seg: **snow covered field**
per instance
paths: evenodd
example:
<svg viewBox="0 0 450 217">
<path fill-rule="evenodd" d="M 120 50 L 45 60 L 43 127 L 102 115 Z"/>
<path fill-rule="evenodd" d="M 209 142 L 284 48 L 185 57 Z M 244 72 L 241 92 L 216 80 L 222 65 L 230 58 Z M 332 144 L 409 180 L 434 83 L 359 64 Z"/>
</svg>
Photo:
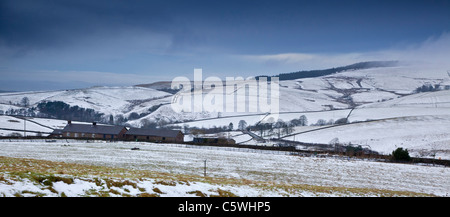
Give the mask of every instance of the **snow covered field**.
<svg viewBox="0 0 450 217">
<path fill-rule="evenodd" d="M 283 139 L 314 143 L 329 144 L 330 141 L 336 138 L 343 144 L 349 144 L 347 143 L 358 144 L 367 147 L 382 154 L 388 155 L 394 150 L 399 147 L 405 148 L 409 150 L 411 156 L 433 158 L 450 159 L 450 132 L 447 130 L 450 129 L 450 115 L 445 116 L 409 116 L 396 118 L 392 118 L 375 121 L 358 123 L 333 127 L 286 137 Z"/>
<path fill-rule="evenodd" d="M 26 117 L 27 121 L 24 125 L 24 118 L 2 115 L 0 115 L 0 128 L 4 129 L 0 131 L 0 136 L 9 136 L 12 132 L 23 136 L 25 128 L 27 131 L 27 137 L 28 136 L 35 136 L 39 133 L 44 136 L 49 135 L 55 129 L 62 129 L 67 125 L 67 120 L 63 120 L 43 118 Z M 72 123 L 87 124 L 91 124 L 91 123 L 72 121 Z M 98 125 L 104 125 L 103 123 Z M 29 131 L 34 131 L 32 132 L 28 132 Z"/>
<path fill-rule="evenodd" d="M 440 196 L 448 196 L 450 192 L 450 168 L 403 164 L 384 163 L 359 160 L 342 160 L 330 158 L 301 157 L 288 155 L 288 153 L 254 152 L 229 148 L 187 146 L 175 144 L 158 144 L 129 142 L 110 143 L 100 142 L 92 143 L 76 142 L 66 143 L 61 141 L 56 143 L 34 142 L 12 142 L 0 141 L 0 156 L 38 159 L 64 162 L 142 170 L 147 170 L 174 174 L 203 175 L 204 160 L 207 160 L 207 175 L 213 177 L 234 178 L 277 183 L 302 184 L 321 186 L 350 187 L 407 191 L 432 194 Z M 141 150 L 130 150 L 136 146 Z"/>
<path fill-rule="evenodd" d="M 68 197 L 95 196 L 98 194 L 105 196 L 116 197 L 128 196 L 173 197 L 218 196 L 224 196 L 223 192 L 237 196 L 248 197 L 264 197 L 299 196 L 324 196 L 333 195 L 329 193 L 314 193 L 306 191 L 298 192 L 295 195 L 290 192 L 281 190 L 264 190 L 256 187 L 244 186 L 221 185 L 202 182 L 170 182 L 168 183 L 149 178 L 131 179 L 103 179 L 98 177 L 92 178 L 74 178 L 70 176 L 59 175 L 69 181 L 57 181 L 51 184 L 51 191 L 48 186 L 37 183 L 25 178 L 17 178 L 6 173 L 2 176 L 4 182 L 0 181 L 0 196 L 13 197 L 18 195 L 26 197 L 28 196 L 32 197 L 37 195 L 43 196 L 56 197 L 64 195 Z M 334 196 L 339 196 L 336 192 Z M 112 183 L 117 186 L 111 186 Z"/>
</svg>

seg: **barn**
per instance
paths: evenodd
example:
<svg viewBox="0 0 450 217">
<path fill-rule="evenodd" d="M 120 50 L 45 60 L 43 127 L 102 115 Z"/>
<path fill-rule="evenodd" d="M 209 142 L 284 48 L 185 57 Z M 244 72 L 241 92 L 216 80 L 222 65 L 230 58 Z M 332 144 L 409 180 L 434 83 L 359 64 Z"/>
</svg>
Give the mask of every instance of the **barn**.
<svg viewBox="0 0 450 217">
<path fill-rule="evenodd" d="M 236 143 L 234 139 L 223 138 L 211 137 L 203 137 L 205 138 L 200 137 L 196 137 L 193 139 L 193 143 L 200 144 L 229 144 L 233 145 Z"/>
<path fill-rule="evenodd" d="M 73 124 L 69 121 L 65 128 L 61 130 L 61 134 L 63 138 L 89 139 L 102 139 L 117 140 L 124 139 L 124 136 L 127 131 L 126 127 L 121 126 L 101 125 L 97 125 L 95 122 L 90 125 L 88 124 Z"/>
<path fill-rule="evenodd" d="M 184 135 L 181 131 L 177 130 L 161 129 L 150 129 L 134 128 L 130 128 L 125 134 L 125 136 L 126 140 L 141 141 L 162 142 L 170 142 L 183 143 L 184 141 Z"/>
</svg>

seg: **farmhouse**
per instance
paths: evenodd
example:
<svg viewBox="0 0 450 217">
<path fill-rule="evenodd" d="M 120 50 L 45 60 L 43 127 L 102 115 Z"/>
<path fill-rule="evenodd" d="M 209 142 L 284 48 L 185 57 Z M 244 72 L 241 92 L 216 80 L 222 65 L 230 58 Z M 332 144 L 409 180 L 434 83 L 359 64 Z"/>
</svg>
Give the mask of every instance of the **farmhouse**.
<svg viewBox="0 0 450 217">
<path fill-rule="evenodd" d="M 65 128 L 61 130 L 62 137 L 67 138 L 78 138 L 83 139 L 81 138 L 92 139 L 123 139 L 124 135 L 127 131 L 126 127 L 121 126 L 99 125 L 98 126 L 95 122 L 91 125 L 87 124 L 73 124 L 69 121 Z"/>
<path fill-rule="evenodd" d="M 177 130 L 161 129 L 150 129 L 134 128 L 130 128 L 125 134 L 125 138 L 128 140 L 148 141 L 159 142 L 175 142 L 180 143 L 184 142 L 184 135 L 181 131 Z"/>
</svg>

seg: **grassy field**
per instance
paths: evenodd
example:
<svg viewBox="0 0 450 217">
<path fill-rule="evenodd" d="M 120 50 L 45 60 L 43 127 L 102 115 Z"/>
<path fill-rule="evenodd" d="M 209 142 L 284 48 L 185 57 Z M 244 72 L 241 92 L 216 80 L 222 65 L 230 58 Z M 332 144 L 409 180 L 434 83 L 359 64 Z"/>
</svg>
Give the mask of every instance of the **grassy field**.
<svg viewBox="0 0 450 217">
<path fill-rule="evenodd" d="M 297 184 L 283 184 L 271 182 L 257 181 L 242 179 L 206 177 L 193 175 L 163 173 L 154 171 L 127 169 L 114 167 L 96 166 L 22 158 L 0 157 L 0 196 L 50 196 L 54 197 L 75 196 L 94 196 L 107 197 L 120 196 L 155 197 L 166 196 L 211 197 L 218 196 L 222 197 L 245 196 L 363 196 L 384 196 L 388 197 L 395 196 L 433 196 L 428 194 L 409 192 L 362 188 L 331 187 Z"/>
</svg>

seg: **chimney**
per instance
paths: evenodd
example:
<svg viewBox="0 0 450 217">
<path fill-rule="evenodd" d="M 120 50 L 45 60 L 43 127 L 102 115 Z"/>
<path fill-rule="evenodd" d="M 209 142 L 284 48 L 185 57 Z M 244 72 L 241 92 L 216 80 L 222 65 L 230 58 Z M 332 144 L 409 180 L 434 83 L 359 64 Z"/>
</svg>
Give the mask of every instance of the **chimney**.
<svg viewBox="0 0 450 217">
<path fill-rule="evenodd" d="M 71 120 L 68 120 L 67 123 L 69 125 L 73 124 L 72 123 Z"/>
<path fill-rule="evenodd" d="M 95 126 L 98 124 L 95 122 L 93 122 L 92 125 Z"/>
</svg>

